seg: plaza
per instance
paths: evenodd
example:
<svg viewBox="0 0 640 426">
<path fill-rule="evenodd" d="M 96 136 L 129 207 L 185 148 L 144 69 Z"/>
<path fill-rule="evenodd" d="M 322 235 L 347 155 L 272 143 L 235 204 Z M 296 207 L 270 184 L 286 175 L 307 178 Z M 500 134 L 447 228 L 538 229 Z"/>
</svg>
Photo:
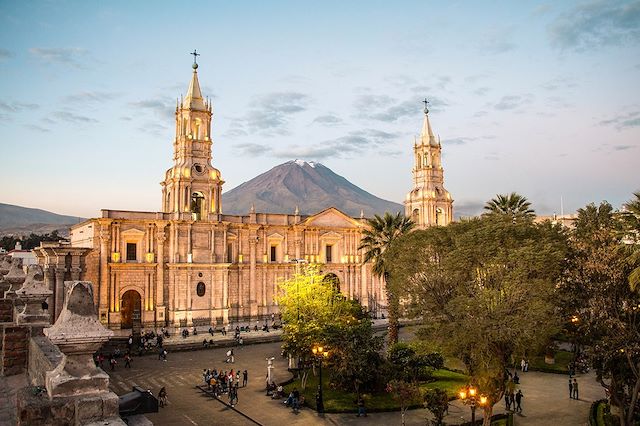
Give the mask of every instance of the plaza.
<svg viewBox="0 0 640 426">
<path fill-rule="evenodd" d="M 235 347 L 235 364 L 224 363 L 226 348 L 208 349 L 193 351 L 169 352 L 167 363 L 158 360 L 154 354 L 134 358 L 132 369 L 125 369 L 122 362 L 114 372 L 108 370 L 111 390 L 120 395 L 131 391 L 132 386 L 137 385 L 150 390 L 156 395 L 161 387 L 167 387 L 169 405 L 157 412 L 145 416 L 156 425 L 203 425 L 210 424 L 249 425 L 247 417 L 264 426 L 285 424 L 298 425 L 321 425 L 325 424 L 346 425 L 366 424 L 371 425 L 387 425 L 400 424 L 400 412 L 369 413 L 367 419 L 355 417 L 355 403 L 353 413 L 336 414 L 328 413 L 321 417 L 310 408 L 303 408 L 296 414 L 282 404 L 283 400 L 273 400 L 265 393 L 266 358 L 274 357 L 273 377 L 277 383 L 292 377 L 287 370 L 287 360 L 281 357 L 280 342 Z M 569 399 L 567 385 L 568 375 L 531 372 L 521 373 L 521 388 L 524 394 L 522 415 L 514 415 L 516 425 L 557 425 L 579 426 L 588 424 L 588 412 L 592 401 L 604 398 L 604 389 L 596 382 L 594 373 L 576 376 L 581 385 L 580 400 Z M 239 402 L 233 409 L 227 405 L 228 399 L 226 395 L 221 396 L 219 401 L 204 395 L 195 385 L 202 385 L 202 372 L 204 368 L 248 370 L 249 378 L 248 387 L 239 389 Z M 447 424 L 455 425 L 470 420 L 470 409 L 458 400 L 450 402 L 449 415 L 444 419 Z M 415 409 L 407 412 L 407 425 L 424 425 L 429 412 L 423 409 Z M 494 413 L 504 412 L 504 401 L 495 404 Z M 218 334 L 215 341 L 224 340 Z"/>
</svg>

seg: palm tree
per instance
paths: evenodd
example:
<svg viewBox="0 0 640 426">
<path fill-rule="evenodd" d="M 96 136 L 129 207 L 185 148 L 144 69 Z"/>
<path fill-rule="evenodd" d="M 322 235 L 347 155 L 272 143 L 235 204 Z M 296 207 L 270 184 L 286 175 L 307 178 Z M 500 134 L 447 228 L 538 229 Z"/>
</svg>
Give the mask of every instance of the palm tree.
<svg viewBox="0 0 640 426">
<path fill-rule="evenodd" d="M 514 217 L 519 216 L 517 217 L 533 218 L 535 214 L 534 210 L 530 208 L 531 204 L 525 197 L 513 192 L 507 195 L 499 194 L 494 198 L 487 202 L 484 207 L 486 214 L 500 214 L 509 215 Z"/>
<path fill-rule="evenodd" d="M 388 304 L 388 311 L 389 331 L 388 340 L 391 345 L 398 342 L 398 302 L 397 298 L 390 290 L 388 284 L 388 269 L 385 264 L 383 254 L 395 239 L 409 232 L 416 225 L 412 220 L 398 213 L 395 216 L 387 212 L 383 217 L 376 214 L 374 218 L 366 220 L 370 228 L 363 230 L 363 237 L 358 248 L 364 251 L 363 263 L 372 262 L 372 271 L 376 276 L 385 278 Z"/>
<path fill-rule="evenodd" d="M 632 290 L 640 289 L 640 248 L 638 244 L 640 244 L 640 191 L 633 193 L 635 198 L 624 204 L 625 210 L 622 215 L 625 227 L 626 236 L 632 243 L 628 245 L 629 253 L 626 260 L 634 267 L 628 278 L 629 284 Z"/>
</svg>

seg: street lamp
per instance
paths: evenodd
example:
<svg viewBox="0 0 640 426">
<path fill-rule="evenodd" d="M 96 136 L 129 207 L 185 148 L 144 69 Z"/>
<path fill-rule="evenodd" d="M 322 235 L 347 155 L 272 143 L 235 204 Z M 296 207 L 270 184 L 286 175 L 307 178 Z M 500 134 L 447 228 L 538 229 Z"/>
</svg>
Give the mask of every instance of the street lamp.
<svg viewBox="0 0 640 426">
<path fill-rule="evenodd" d="M 459 393 L 460 398 L 463 402 L 465 404 L 470 406 L 472 415 L 471 420 L 471 425 L 475 426 L 475 417 L 476 405 L 484 406 L 487 402 L 487 397 L 477 394 L 477 389 L 472 386 L 468 386 L 467 388 L 461 390 Z"/>
<path fill-rule="evenodd" d="M 317 397 L 317 410 L 318 414 L 323 414 L 324 412 L 323 396 L 322 387 L 322 359 L 328 357 L 329 352 L 321 346 L 315 345 L 312 349 L 313 356 L 318 358 L 319 364 L 319 381 Z"/>
</svg>

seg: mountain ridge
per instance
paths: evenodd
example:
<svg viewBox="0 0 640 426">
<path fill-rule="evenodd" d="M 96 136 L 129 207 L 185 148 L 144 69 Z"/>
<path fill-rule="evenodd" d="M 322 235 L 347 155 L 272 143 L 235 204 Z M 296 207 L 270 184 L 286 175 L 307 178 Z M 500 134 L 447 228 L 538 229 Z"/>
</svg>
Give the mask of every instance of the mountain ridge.
<svg viewBox="0 0 640 426">
<path fill-rule="evenodd" d="M 254 206 L 256 211 L 267 213 L 293 213 L 297 206 L 301 214 L 313 214 L 330 207 L 334 207 L 353 217 L 358 217 L 362 211 L 367 217 L 386 212 L 403 212 L 404 208 L 401 204 L 382 199 L 360 188 L 321 163 L 298 160 L 291 160 L 276 166 L 222 194 L 223 210 L 225 214 L 246 214 Z"/>
</svg>

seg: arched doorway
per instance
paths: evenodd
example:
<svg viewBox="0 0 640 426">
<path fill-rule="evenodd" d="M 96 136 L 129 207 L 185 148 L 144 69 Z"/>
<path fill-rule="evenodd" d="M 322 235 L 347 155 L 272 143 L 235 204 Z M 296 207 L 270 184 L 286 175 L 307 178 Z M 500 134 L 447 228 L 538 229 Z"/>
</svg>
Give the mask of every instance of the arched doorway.
<svg viewBox="0 0 640 426">
<path fill-rule="evenodd" d="M 121 310 L 121 329 L 139 329 L 141 324 L 141 296 L 136 290 L 128 290 L 122 295 Z"/>
<path fill-rule="evenodd" d="M 325 283 L 330 284 L 334 290 L 338 293 L 340 293 L 340 280 L 336 274 L 332 273 L 329 273 L 324 276 L 322 281 Z"/>
<path fill-rule="evenodd" d="M 193 192 L 191 199 L 191 211 L 194 215 L 195 220 L 202 220 L 204 213 L 204 208 L 205 204 L 204 200 L 204 195 L 200 192 Z"/>
</svg>

